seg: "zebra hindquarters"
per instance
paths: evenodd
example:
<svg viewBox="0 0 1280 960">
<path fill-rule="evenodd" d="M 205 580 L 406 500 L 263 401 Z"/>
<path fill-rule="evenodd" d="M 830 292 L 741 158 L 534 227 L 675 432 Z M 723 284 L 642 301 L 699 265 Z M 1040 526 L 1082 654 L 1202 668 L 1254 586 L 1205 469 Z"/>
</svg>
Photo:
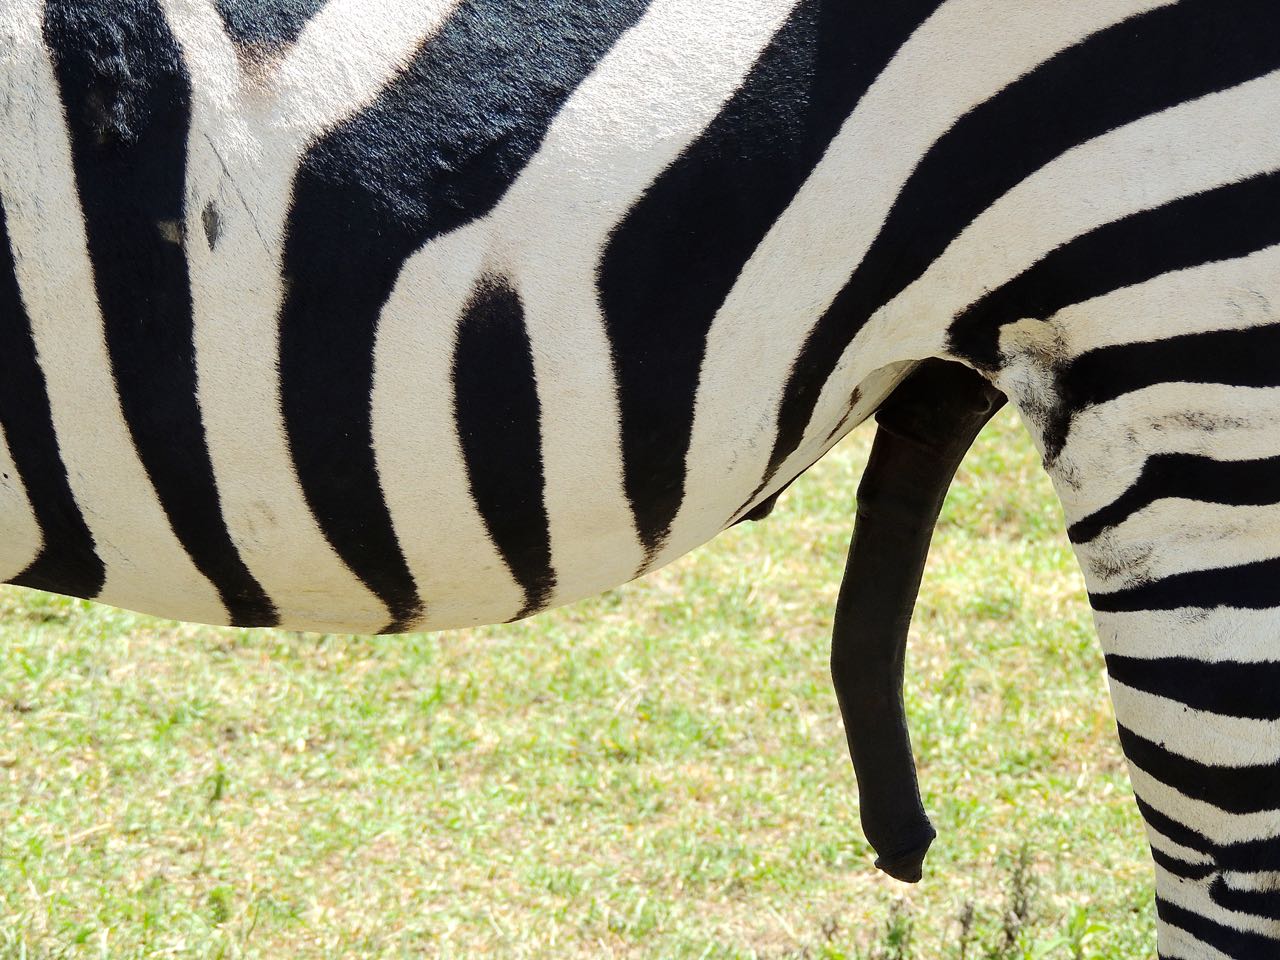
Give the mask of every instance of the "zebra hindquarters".
<svg viewBox="0 0 1280 960">
<path fill-rule="evenodd" d="M 1280 247 L 1237 260 L 1221 261 L 1130 287 L 1044 320 L 1023 320 L 1002 331 L 999 384 L 1013 399 L 1044 451 L 1045 463 L 1063 502 L 1075 551 L 1083 569 L 1104 650 L 1120 736 L 1155 862 L 1160 956 L 1182 960 L 1280 958 L 1280 324 L 1273 324 L 1268 288 L 1280 288 Z"/>
</svg>

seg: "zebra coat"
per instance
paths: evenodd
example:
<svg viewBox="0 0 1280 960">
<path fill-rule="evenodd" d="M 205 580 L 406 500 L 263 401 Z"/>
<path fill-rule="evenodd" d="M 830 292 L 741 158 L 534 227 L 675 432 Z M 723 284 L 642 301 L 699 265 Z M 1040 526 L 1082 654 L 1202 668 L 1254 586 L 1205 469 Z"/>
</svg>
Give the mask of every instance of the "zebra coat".
<svg viewBox="0 0 1280 960">
<path fill-rule="evenodd" d="M 187 620 L 356 632 L 437 629 L 510 620 L 611 588 L 680 556 L 753 511 L 871 414 L 919 360 L 948 358 L 976 368 L 1012 400 L 1040 447 L 1067 514 L 1107 657 L 1120 732 L 1156 859 L 1161 955 L 1188 958 L 1280 956 L 1280 590 L 1280 415 L 1275 356 L 1280 270 L 1280 11 L 1258 0 L 213 0 L 0 0 L 0 579 Z"/>
</svg>

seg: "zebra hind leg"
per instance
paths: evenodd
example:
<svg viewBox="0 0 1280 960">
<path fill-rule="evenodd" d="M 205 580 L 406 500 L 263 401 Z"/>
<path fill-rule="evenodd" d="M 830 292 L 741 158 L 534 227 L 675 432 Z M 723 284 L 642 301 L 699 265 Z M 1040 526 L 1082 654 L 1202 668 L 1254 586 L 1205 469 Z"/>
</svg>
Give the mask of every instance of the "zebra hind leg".
<svg viewBox="0 0 1280 960">
<path fill-rule="evenodd" d="M 1119 733 L 1155 862 L 1161 955 L 1180 958 L 1229 957 L 1244 960 L 1280 957 L 1280 646 L 1280 564 L 1263 554 L 1280 546 L 1280 507 L 1231 506 L 1237 490 L 1226 488 L 1211 503 L 1178 497 L 1175 490 L 1218 461 L 1197 455 L 1159 453 L 1149 458 L 1137 478 L 1116 501 L 1112 517 L 1098 518 L 1112 503 L 1072 525 L 1073 541 L 1084 566 L 1106 660 Z M 1276 467 L 1264 461 L 1222 461 L 1228 474 L 1246 465 Z"/>
<path fill-rule="evenodd" d="M 1040 440 L 1085 578 L 1106 662 L 1120 738 L 1155 863 L 1159 955 L 1170 960 L 1272 960 L 1280 956 L 1280 521 L 1280 379 L 1267 346 L 1276 326 L 1216 330 L 1197 312 L 1188 320 L 1208 328 L 1166 338 L 1071 349 L 1067 333 L 1082 341 L 1091 330 L 1028 322 L 1005 338 L 1007 364 L 998 378 Z M 1068 349 L 1032 350 L 1040 336 Z M 1175 371 L 1178 382 L 1163 382 L 1160 373 Z"/>
</svg>

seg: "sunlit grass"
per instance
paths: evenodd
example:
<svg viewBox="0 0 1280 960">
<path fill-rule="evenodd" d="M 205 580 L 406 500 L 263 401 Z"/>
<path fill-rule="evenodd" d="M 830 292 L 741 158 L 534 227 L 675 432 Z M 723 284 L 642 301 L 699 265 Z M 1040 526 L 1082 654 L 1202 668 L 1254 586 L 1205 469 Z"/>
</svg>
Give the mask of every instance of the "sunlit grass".
<svg viewBox="0 0 1280 960">
<path fill-rule="evenodd" d="M 1150 957 L 1150 870 L 1115 738 L 1100 656 L 1057 504 L 1022 429 L 1007 412 L 989 429 L 963 469 L 939 527 L 913 631 L 908 698 L 926 802 L 941 833 L 918 888 L 876 875 L 858 827 L 856 791 L 827 674 L 827 634 L 870 431 L 860 431 L 795 485 L 768 522 L 742 526 L 639 585 L 515 626 L 440 635 L 368 639 L 188 627 L 16 589 L 0 593 L 0 957 L 528 957 L 825 958 Z"/>
</svg>

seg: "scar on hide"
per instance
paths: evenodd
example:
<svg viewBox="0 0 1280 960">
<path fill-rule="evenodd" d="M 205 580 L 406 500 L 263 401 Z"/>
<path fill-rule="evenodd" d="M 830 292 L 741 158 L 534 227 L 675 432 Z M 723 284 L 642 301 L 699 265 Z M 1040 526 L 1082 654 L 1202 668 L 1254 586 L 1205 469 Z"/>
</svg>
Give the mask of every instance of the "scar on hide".
<svg viewBox="0 0 1280 960">
<path fill-rule="evenodd" d="M 248 201 L 237 184 L 226 161 L 222 156 L 213 138 L 206 133 L 204 139 L 208 147 L 218 162 L 223 174 L 225 184 L 233 191 L 263 247 L 268 254 L 274 256 L 276 252 L 274 246 L 268 242 L 257 222 L 253 205 Z"/>
</svg>

